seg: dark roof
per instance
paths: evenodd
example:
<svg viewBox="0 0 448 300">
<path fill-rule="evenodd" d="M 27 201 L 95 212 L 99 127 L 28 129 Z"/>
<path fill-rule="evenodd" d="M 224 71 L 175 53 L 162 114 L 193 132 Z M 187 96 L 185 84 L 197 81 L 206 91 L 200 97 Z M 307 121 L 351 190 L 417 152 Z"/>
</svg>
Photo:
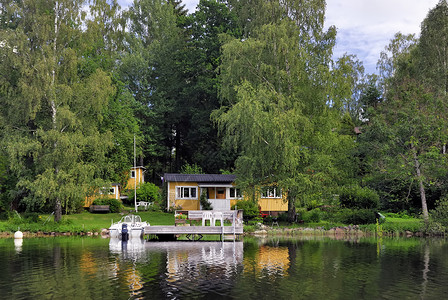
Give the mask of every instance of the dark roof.
<svg viewBox="0 0 448 300">
<path fill-rule="evenodd" d="M 164 181 L 171 182 L 187 182 L 210 183 L 231 183 L 235 181 L 237 175 L 223 174 L 186 174 L 168 173 L 164 173 Z"/>
</svg>

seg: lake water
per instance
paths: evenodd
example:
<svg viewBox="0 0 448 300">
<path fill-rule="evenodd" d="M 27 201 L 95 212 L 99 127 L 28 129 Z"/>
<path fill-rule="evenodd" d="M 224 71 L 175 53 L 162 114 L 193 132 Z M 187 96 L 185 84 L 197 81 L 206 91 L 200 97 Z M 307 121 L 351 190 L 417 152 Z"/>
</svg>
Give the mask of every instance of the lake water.
<svg viewBox="0 0 448 300">
<path fill-rule="evenodd" d="M 443 239 L 431 239 L 397 238 L 340 240 L 328 238 L 307 237 L 292 239 L 258 239 L 252 238 L 237 242 L 149 242 L 134 240 L 124 244 L 118 240 L 87 237 L 61 237 L 57 238 L 25 238 L 21 244 L 11 239 L 0 239 L 0 299 L 210 299 L 359 299 L 446 299 L 448 294 L 448 242 Z"/>
</svg>

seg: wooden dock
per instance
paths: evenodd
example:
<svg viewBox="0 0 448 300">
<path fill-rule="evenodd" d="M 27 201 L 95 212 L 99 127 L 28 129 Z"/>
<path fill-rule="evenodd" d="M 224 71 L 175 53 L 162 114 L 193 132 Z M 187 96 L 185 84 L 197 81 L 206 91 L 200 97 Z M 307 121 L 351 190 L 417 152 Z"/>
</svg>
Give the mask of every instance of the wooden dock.
<svg viewBox="0 0 448 300">
<path fill-rule="evenodd" d="M 220 235 L 222 240 L 224 236 L 232 235 L 234 239 L 238 236 L 243 234 L 243 226 L 148 226 L 144 228 L 144 235 L 167 236 L 171 236 L 186 235 L 188 239 L 191 235 L 195 241 L 195 236 L 199 236 L 199 240 L 203 235 Z"/>
<path fill-rule="evenodd" d="M 220 235 L 223 241 L 225 236 L 231 236 L 234 241 L 238 236 L 243 234 L 243 214 L 242 210 L 224 211 L 200 211 L 188 211 L 188 221 L 193 221 L 198 221 L 202 223 L 202 226 L 148 226 L 144 228 L 144 234 L 157 236 L 159 239 L 166 240 L 174 240 L 181 235 L 186 235 L 189 240 L 200 240 L 203 235 Z M 175 211 L 175 217 L 182 215 L 181 212 Z M 231 226 L 223 226 L 224 222 L 230 222 Z M 214 226 L 219 219 L 221 226 Z M 208 220 L 211 226 L 205 226 L 207 222 Z"/>
</svg>

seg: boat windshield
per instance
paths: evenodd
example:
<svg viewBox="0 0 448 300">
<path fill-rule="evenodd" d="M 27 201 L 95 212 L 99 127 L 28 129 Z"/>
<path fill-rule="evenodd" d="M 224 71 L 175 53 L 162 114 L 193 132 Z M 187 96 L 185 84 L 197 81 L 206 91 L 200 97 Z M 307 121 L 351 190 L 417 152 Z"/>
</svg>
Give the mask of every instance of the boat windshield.
<svg viewBox="0 0 448 300">
<path fill-rule="evenodd" d="M 141 217 L 137 215 L 127 215 L 122 218 L 120 222 L 123 223 L 140 223 L 141 221 Z"/>
</svg>

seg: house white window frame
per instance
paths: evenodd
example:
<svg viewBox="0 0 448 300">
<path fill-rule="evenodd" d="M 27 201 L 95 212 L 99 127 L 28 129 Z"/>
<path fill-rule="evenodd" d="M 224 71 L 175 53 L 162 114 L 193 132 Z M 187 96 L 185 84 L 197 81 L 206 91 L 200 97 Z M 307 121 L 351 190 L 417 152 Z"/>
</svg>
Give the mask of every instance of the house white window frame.
<svg viewBox="0 0 448 300">
<path fill-rule="evenodd" d="M 136 170 L 131 170 L 130 178 L 136 178 Z"/>
<path fill-rule="evenodd" d="M 194 186 L 177 186 L 176 189 L 176 199 L 184 199 L 197 200 L 198 198 L 198 187 Z M 192 190 L 195 190 L 195 196 L 192 196 Z M 188 196 L 185 196 L 185 191 L 188 190 Z"/>
<path fill-rule="evenodd" d="M 114 186 L 110 187 L 103 187 L 99 190 L 99 194 L 102 195 L 115 195 L 116 193 L 116 187 Z"/>
<path fill-rule="evenodd" d="M 232 187 L 228 189 L 229 193 L 228 198 L 231 199 L 240 199 L 244 198 L 242 196 L 241 189 L 240 189 L 236 187 Z M 233 189 L 234 191 L 234 196 L 231 195 L 232 191 Z"/>
<path fill-rule="evenodd" d="M 268 186 L 269 187 L 264 187 L 261 191 L 261 198 L 264 199 L 281 199 L 282 197 L 282 193 L 280 188 L 276 187 Z"/>
</svg>

